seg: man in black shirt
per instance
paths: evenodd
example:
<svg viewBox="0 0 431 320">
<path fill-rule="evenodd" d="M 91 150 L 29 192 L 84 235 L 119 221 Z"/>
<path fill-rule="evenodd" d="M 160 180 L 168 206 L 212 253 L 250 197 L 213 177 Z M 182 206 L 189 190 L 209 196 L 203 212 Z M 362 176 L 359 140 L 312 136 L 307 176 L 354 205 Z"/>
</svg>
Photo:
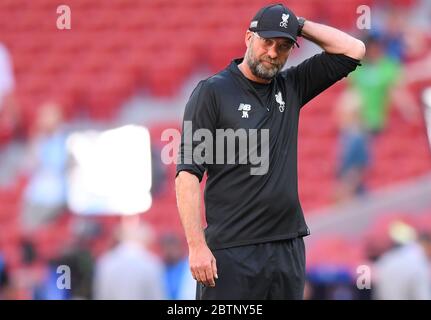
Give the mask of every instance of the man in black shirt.
<svg viewBox="0 0 431 320">
<path fill-rule="evenodd" d="M 193 92 L 185 108 L 182 138 L 177 167 L 176 187 L 178 207 L 189 247 L 189 258 L 192 275 L 197 281 L 197 299 L 302 299 L 305 279 L 305 253 L 303 237 L 310 233 L 305 221 L 298 196 L 297 179 L 297 135 L 300 110 L 310 100 L 355 69 L 366 52 L 362 42 L 339 30 L 297 17 L 287 8 L 279 4 L 263 7 L 254 17 L 245 35 L 246 51 L 244 58 L 236 59 L 223 71 L 199 83 Z M 324 51 L 287 70 L 281 71 L 295 43 L 298 35 L 319 45 Z M 205 191 L 205 206 L 207 229 L 203 230 L 200 213 L 200 182 L 206 170 L 207 176 Z M 232 149 L 228 145 L 229 139 L 240 144 Z"/>
</svg>

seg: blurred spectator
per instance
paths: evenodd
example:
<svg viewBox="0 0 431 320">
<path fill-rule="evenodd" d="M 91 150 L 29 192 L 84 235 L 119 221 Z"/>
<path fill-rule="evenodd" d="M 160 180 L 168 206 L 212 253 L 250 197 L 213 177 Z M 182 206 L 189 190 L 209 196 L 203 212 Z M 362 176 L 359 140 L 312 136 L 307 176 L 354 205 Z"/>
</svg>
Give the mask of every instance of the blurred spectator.
<svg viewBox="0 0 431 320">
<path fill-rule="evenodd" d="M 407 27 L 407 22 L 406 18 L 405 9 L 394 7 L 386 10 L 387 16 L 384 27 L 382 31 L 383 35 L 382 35 L 384 46 L 385 44 L 386 54 L 391 58 L 397 60 L 401 62 L 404 61 L 406 53 L 406 48 L 404 40 L 404 31 Z"/>
<path fill-rule="evenodd" d="M 33 299 L 37 289 L 45 277 L 48 270 L 46 263 L 41 258 L 38 253 L 36 246 L 30 238 L 23 238 L 19 244 L 21 262 L 20 266 L 14 270 L 14 276 L 12 279 L 12 285 L 15 291 L 16 299 Z"/>
<path fill-rule="evenodd" d="M 10 280 L 9 279 L 9 275 L 6 266 L 6 264 L 0 252 L 0 300 L 3 300 L 10 299 L 9 284 Z"/>
<path fill-rule="evenodd" d="M 410 15 L 409 24 L 410 25 L 422 31 L 429 30 L 429 28 L 431 24 L 431 2 L 428 0 L 417 0 L 416 5 L 412 7 L 410 11 Z"/>
<path fill-rule="evenodd" d="M 72 225 L 73 233 L 71 243 L 66 244 L 61 255 L 49 262 L 49 270 L 45 278 L 41 284 L 36 290 L 35 295 L 35 299 L 61 299 L 88 300 L 92 299 L 92 288 L 94 265 L 95 261 L 90 250 L 94 240 L 96 240 L 100 232 L 100 226 L 91 222 L 91 221 L 78 218 Z M 69 267 L 72 275 L 70 281 L 71 286 L 70 289 L 61 289 L 57 288 L 57 280 L 59 276 L 57 272 L 57 268 L 63 265 Z"/>
<path fill-rule="evenodd" d="M 6 108 L 10 97 L 14 91 L 15 83 L 13 72 L 12 62 L 8 51 L 6 47 L 0 42 L 0 111 Z"/>
<path fill-rule="evenodd" d="M 87 300 L 92 299 L 92 286 L 95 261 L 90 249 L 94 239 L 95 241 L 98 235 L 98 230 L 94 229 L 96 233 L 86 233 L 87 230 L 82 230 L 82 233 L 75 233 L 73 237 L 73 242 L 67 247 L 65 249 L 59 260 L 60 264 L 69 266 L 73 275 L 71 278 L 71 282 L 70 299 L 85 299 Z"/>
<path fill-rule="evenodd" d="M 64 264 L 60 260 L 53 259 L 48 262 L 46 271 L 43 280 L 35 287 L 33 291 L 33 295 L 32 299 L 37 300 L 66 300 L 70 299 L 71 295 L 70 289 L 65 288 L 63 289 L 58 287 L 57 281 L 58 281 L 60 275 L 57 271 L 58 266 Z M 73 279 L 73 277 L 70 278 Z"/>
<path fill-rule="evenodd" d="M 165 299 L 163 272 L 163 265 L 159 258 L 152 254 L 147 248 L 152 237 L 151 231 L 148 226 L 141 224 L 135 223 L 122 225 L 119 234 L 119 244 L 101 257 L 96 264 L 94 283 L 94 298 L 98 300 L 152 300 Z"/>
<path fill-rule="evenodd" d="M 348 199 L 354 196 L 365 193 L 365 185 L 364 183 L 366 171 L 369 163 L 369 150 L 367 134 L 362 124 L 360 112 L 360 97 L 355 90 L 346 90 L 342 95 L 338 102 L 335 110 L 336 116 L 336 120 L 339 130 L 339 150 L 337 176 L 338 184 L 336 191 L 335 197 L 337 201 Z"/>
<path fill-rule="evenodd" d="M 59 105 L 49 102 L 42 105 L 36 121 L 36 126 L 34 134 L 30 143 L 30 153 L 28 159 L 28 169 L 30 172 L 30 180 L 24 195 L 24 203 L 22 215 L 22 223 L 25 231 L 32 231 L 55 217 L 63 211 L 66 203 L 66 168 L 67 164 L 66 135 L 62 126 L 62 113 Z"/>
<path fill-rule="evenodd" d="M 19 159 L 19 146 L 13 138 L 19 138 L 21 133 L 20 128 L 20 118 L 15 95 L 15 82 L 11 58 L 7 49 L 1 42 L 0 45 L 0 154 L 2 155 L 0 158 L 0 186 L 9 186 L 13 181 L 20 168 Z"/>
<path fill-rule="evenodd" d="M 23 265 L 30 265 L 34 263 L 37 259 L 37 253 L 33 243 L 28 239 L 24 239 L 20 242 L 21 256 L 21 257 Z"/>
<path fill-rule="evenodd" d="M 71 282 L 70 299 L 88 300 L 92 299 L 92 287 L 94 263 L 94 259 L 90 251 L 87 247 L 81 245 L 77 245 L 77 246 L 68 251 L 62 256 L 60 260 L 61 264 L 69 266 L 73 275 L 71 278 Z"/>
<path fill-rule="evenodd" d="M 308 299 L 325 300 L 351 300 L 355 298 L 353 291 L 354 285 L 353 287 L 354 280 L 346 267 L 335 265 L 321 265 L 310 269 L 307 271 L 308 283 L 311 288 Z"/>
<path fill-rule="evenodd" d="M 328 291 L 328 296 L 330 300 L 352 300 L 355 298 L 353 293 L 352 286 L 351 284 L 334 284 Z"/>
<path fill-rule="evenodd" d="M 408 241 L 414 232 L 411 227 L 405 225 L 397 227 L 397 231 L 392 231 L 392 238 L 399 243 L 380 257 L 375 264 L 374 269 L 374 299 L 385 300 L 431 300 L 431 279 L 430 275 L 431 245 L 431 235 L 428 233 L 421 233 L 417 241 Z"/>
<path fill-rule="evenodd" d="M 19 125 L 19 121 L 18 110 L 16 104 L 16 100 L 14 92 L 15 88 L 15 78 L 14 80 L 12 61 L 10 55 L 6 47 L 0 42 L 0 145 L 9 139 L 17 132 Z"/>
<path fill-rule="evenodd" d="M 162 236 L 160 243 L 161 244 L 162 256 L 165 266 L 165 277 L 166 291 L 169 299 L 174 300 L 194 300 L 196 295 L 196 282 L 192 277 L 188 261 L 188 256 L 185 250 L 185 247 L 180 238 L 176 234 L 170 233 Z"/>
<path fill-rule="evenodd" d="M 388 112 L 388 107 L 391 102 L 398 108 L 404 118 L 409 121 L 417 120 L 417 113 L 415 101 L 405 87 L 401 85 L 402 71 L 402 67 L 399 61 L 386 55 L 383 43 L 383 39 L 375 35 L 369 35 L 365 42 L 367 49 L 367 53 L 361 67 L 354 71 L 349 78 L 351 85 L 359 93 L 361 104 L 361 110 L 362 120 L 366 129 L 373 134 L 379 133 L 385 129 Z"/>
<path fill-rule="evenodd" d="M 157 197 L 162 194 L 166 190 L 167 184 L 166 186 L 167 174 L 167 169 L 166 165 L 162 162 L 160 157 L 162 148 L 159 144 L 152 144 L 151 151 L 151 155 L 152 177 L 152 182 L 151 193 L 153 197 Z"/>
</svg>

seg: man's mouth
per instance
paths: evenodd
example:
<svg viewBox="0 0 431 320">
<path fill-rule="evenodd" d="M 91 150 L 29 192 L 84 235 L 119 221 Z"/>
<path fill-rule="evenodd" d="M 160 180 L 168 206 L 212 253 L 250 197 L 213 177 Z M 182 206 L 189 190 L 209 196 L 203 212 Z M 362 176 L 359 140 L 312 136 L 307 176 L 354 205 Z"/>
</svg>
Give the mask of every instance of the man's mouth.
<svg viewBox="0 0 431 320">
<path fill-rule="evenodd" d="M 278 64 L 277 63 L 266 60 L 263 60 L 261 61 L 273 67 L 278 67 Z"/>
</svg>

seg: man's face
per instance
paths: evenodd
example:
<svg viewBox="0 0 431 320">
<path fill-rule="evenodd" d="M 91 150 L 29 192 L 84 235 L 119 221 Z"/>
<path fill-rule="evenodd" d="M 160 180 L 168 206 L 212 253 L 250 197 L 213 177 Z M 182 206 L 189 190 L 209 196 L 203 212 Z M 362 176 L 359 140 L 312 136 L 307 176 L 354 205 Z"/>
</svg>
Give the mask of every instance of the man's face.
<svg viewBox="0 0 431 320">
<path fill-rule="evenodd" d="M 247 31 L 246 37 L 247 49 L 245 56 L 245 60 L 254 76 L 266 80 L 271 80 L 278 74 L 286 62 L 289 55 L 293 47 L 293 42 L 285 38 L 276 38 L 266 39 L 262 38 L 256 33 Z"/>
</svg>

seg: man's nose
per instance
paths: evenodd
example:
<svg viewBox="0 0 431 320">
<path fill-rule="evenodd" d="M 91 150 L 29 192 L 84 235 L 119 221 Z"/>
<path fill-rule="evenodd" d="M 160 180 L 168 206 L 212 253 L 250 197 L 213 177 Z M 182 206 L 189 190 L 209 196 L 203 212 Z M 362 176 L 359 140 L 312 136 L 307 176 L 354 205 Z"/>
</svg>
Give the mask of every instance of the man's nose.
<svg viewBox="0 0 431 320">
<path fill-rule="evenodd" d="M 277 57 L 278 54 L 277 49 L 277 45 L 275 42 L 268 50 L 268 56 L 272 59 L 278 58 Z"/>
</svg>

